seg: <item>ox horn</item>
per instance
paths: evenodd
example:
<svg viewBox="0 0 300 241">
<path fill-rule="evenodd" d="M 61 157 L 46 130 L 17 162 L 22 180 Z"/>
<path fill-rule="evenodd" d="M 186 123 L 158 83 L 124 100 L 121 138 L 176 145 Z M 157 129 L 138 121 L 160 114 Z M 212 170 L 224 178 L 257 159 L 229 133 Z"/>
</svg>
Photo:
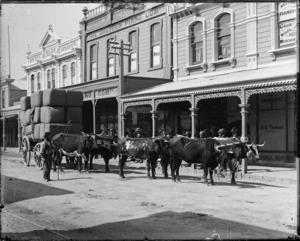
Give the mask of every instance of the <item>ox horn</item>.
<svg viewBox="0 0 300 241">
<path fill-rule="evenodd" d="M 251 146 L 255 143 L 254 142 L 253 140 L 251 144 L 245 144 L 249 147 Z"/>
<path fill-rule="evenodd" d="M 258 144 L 255 146 L 260 147 L 261 147 L 265 145 L 265 140 L 263 144 Z"/>
</svg>

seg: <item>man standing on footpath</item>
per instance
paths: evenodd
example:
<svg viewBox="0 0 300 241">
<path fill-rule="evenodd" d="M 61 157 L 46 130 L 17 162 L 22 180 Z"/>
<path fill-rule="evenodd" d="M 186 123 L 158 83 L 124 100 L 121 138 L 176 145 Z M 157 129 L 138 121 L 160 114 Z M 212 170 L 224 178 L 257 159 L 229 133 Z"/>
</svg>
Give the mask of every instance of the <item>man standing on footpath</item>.
<svg viewBox="0 0 300 241">
<path fill-rule="evenodd" d="M 48 182 L 51 181 L 50 176 L 51 167 L 52 163 L 52 146 L 50 140 L 51 142 L 51 134 L 50 132 L 46 132 L 44 135 L 44 140 L 41 147 L 41 154 L 43 161 L 44 159 L 43 166 L 43 175 L 44 181 Z"/>
</svg>

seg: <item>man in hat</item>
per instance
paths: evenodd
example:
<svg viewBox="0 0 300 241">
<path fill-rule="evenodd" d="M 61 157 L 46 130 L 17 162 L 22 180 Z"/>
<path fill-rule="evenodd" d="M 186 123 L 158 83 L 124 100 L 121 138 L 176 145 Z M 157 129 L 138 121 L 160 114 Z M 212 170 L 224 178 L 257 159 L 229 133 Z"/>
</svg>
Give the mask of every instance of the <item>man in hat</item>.
<svg viewBox="0 0 300 241">
<path fill-rule="evenodd" d="M 232 136 L 232 138 L 240 139 L 240 137 L 238 135 L 238 129 L 235 127 L 234 126 L 231 130 Z"/>
<path fill-rule="evenodd" d="M 225 136 L 225 129 L 219 129 L 218 134 L 220 135 L 218 137 L 224 138 Z"/>
<path fill-rule="evenodd" d="M 43 160 L 43 175 L 44 181 L 48 182 L 51 181 L 50 177 L 50 173 L 52 162 L 52 153 L 51 136 L 52 136 L 50 132 L 46 132 L 44 135 L 44 141 L 42 142 L 41 149 L 41 155 Z"/>
</svg>

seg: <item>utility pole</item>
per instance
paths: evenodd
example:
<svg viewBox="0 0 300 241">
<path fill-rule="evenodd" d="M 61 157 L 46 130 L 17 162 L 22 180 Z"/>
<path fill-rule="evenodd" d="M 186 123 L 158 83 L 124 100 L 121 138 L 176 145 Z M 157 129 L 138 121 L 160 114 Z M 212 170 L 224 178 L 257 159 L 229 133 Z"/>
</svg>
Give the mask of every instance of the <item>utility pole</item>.
<svg viewBox="0 0 300 241">
<path fill-rule="evenodd" d="M 124 127 L 122 127 L 122 120 L 121 120 L 123 112 L 121 100 L 121 97 L 124 93 L 124 59 L 123 61 L 124 56 L 131 56 L 127 53 L 124 53 L 124 49 L 125 51 L 129 51 L 131 50 L 130 46 L 132 46 L 128 43 L 124 44 L 122 39 L 121 38 L 120 42 L 113 41 L 113 40 L 108 42 L 112 44 L 111 48 L 120 50 L 119 51 L 118 53 L 114 52 L 109 52 L 109 54 L 116 55 L 120 56 L 119 57 L 119 70 L 118 89 L 118 99 L 117 97 L 118 105 L 118 136 L 120 137 L 124 137 Z M 123 47 L 125 46 L 126 48 Z"/>
</svg>

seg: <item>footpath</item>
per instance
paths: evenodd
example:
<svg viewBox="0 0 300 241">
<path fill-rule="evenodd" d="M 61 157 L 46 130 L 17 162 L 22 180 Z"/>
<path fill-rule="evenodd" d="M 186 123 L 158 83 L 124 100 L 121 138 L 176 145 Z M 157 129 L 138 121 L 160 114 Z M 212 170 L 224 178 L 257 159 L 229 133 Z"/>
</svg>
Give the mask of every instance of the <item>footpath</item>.
<svg viewBox="0 0 300 241">
<path fill-rule="evenodd" d="M 243 177 L 239 171 L 236 179 L 241 180 L 256 181 L 266 183 L 282 184 L 297 185 L 297 172 L 296 167 L 280 167 L 266 166 L 247 164 L 247 172 Z M 4 152 L 1 148 L 1 156 L 3 155 L 17 157 L 21 158 L 22 156 L 18 149 L 19 148 L 7 148 Z M 194 169 L 194 166 L 188 167 L 182 165 L 180 172 L 195 173 L 199 173 L 203 170 Z M 118 165 L 118 159 L 110 160 L 110 164 Z M 33 153 L 31 153 L 31 158 L 33 161 Z M 158 169 L 162 169 L 160 165 L 158 165 Z"/>
</svg>

